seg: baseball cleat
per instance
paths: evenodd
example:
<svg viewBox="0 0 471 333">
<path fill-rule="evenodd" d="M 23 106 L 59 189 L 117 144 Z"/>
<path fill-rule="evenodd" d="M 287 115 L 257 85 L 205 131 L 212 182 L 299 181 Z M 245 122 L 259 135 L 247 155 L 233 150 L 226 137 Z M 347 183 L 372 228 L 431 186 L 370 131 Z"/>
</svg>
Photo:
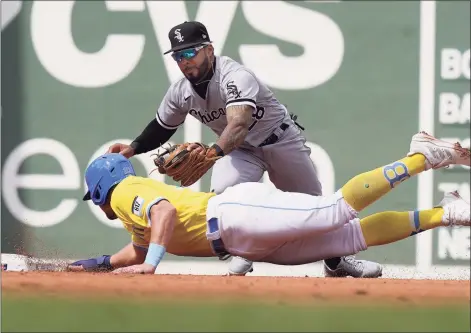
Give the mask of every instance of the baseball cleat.
<svg viewBox="0 0 471 333">
<path fill-rule="evenodd" d="M 365 260 L 357 260 L 353 255 L 340 258 L 340 262 L 335 269 L 330 268 L 324 261 L 324 271 L 325 277 L 346 277 L 350 276 L 356 278 L 377 278 L 382 276 L 382 266 L 377 263 Z"/>
<path fill-rule="evenodd" d="M 431 169 L 437 169 L 446 167 L 452 164 L 458 164 L 467 166 L 471 166 L 471 154 L 469 149 L 464 148 L 458 143 L 451 143 L 438 139 L 422 131 L 413 136 L 410 146 L 410 151 L 407 156 L 411 156 L 418 153 L 424 155 L 426 159 L 426 170 Z"/>
<path fill-rule="evenodd" d="M 461 197 L 457 191 L 445 193 L 444 197 L 440 203 L 438 207 L 442 207 L 444 209 L 444 213 L 442 219 L 443 223 L 448 226 L 471 226 L 471 221 L 470 204 Z"/>
<path fill-rule="evenodd" d="M 233 257 L 229 265 L 228 274 L 228 275 L 233 276 L 244 276 L 248 273 L 253 271 L 253 263 L 250 261 L 241 257 Z"/>
</svg>

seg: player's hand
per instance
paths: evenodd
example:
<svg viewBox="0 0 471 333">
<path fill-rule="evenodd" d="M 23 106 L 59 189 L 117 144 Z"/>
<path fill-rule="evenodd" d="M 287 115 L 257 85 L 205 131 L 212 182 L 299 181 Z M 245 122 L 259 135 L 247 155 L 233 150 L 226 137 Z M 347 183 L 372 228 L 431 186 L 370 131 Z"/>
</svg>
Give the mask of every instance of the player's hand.
<svg viewBox="0 0 471 333">
<path fill-rule="evenodd" d="M 119 268 L 111 272 L 114 274 L 154 274 L 155 270 L 155 267 L 149 264 L 144 263 L 142 264 Z"/>
<path fill-rule="evenodd" d="M 116 143 L 112 145 L 111 145 L 108 150 L 107 153 L 119 153 L 126 157 L 127 158 L 134 156 L 135 152 L 134 148 L 133 148 L 129 145 L 120 143 Z"/>
<path fill-rule="evenodd" d="M 76 272 L 81 271 L 95 272 L 100 271 L 111 271 L 112 267 L 110 263 L 110 255 L 104 255 L 99 257 L 76 261 L 68 265 L 67 270 Z"/>
<path fill-rule="evenodd" d="M 200 145 L 196 143 L 190 143 L 186 149 L 188 151 L 194 151 L 195 153 L 199 153 L 201 155 L 205 155 L 205 149 Z"/>
</svg>

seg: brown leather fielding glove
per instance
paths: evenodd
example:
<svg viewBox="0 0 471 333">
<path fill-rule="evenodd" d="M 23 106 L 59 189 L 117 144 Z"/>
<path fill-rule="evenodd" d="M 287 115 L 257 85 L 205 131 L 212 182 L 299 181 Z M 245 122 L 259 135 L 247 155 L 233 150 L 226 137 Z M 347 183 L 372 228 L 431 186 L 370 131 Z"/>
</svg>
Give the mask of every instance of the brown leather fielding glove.
<svg viewBox="0 0 471 333">
<path fill-rule="evenodd" d="M 204 152 L 203 154 L 194 150 L 188 151 L 187 148 L 192 143 L 186 143 L 182 144 L 175 144 L 154 157 L 154 163 L 161 174 L 165 174 L 173 178 L 173 181 L 180 182 L 181 186 L 187 187 L 193 184 L 201 178 L 214 164 L 222 156 L 217 156 L 215 149 L 201 143 L 195 143 L 202 148 Z"/>
</svg>

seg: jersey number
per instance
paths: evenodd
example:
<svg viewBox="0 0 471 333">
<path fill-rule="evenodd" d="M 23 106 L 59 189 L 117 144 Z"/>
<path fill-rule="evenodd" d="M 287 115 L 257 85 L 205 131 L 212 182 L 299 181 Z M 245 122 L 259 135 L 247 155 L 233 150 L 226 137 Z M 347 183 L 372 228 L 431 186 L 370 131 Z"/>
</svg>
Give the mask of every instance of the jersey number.
<svg viewBox="0 0 471 333">
<path fill-rule="evenodd" d="M 254 119 L 253 123 L 249 126 L 248 130 L 250 131 L 255 126 L 257 122 L 263 118 L 264 116 L 265 111 L 263 107 L 259 106 L 256 106 L 256 110 L 252 113 L 252 118 L 254 118 Z"/>
</svg>

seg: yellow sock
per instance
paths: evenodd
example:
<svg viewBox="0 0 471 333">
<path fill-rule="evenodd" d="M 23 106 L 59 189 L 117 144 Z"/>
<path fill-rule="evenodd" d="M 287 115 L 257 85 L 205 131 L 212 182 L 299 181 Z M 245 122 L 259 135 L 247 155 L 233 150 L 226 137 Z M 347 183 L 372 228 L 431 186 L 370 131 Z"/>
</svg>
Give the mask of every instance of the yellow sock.
<svg viewBox="0 0 471 333">
<path fill-rule="evenodd" d="M 435 208 L 431 210 L 403 212 L 395 212 L 391 211 L 374 214 L 360 220 L 361 229 L 366 242 L 367 246 L 372 246 L 388 244 L 407 238 L 423 231 L 442 226 L 442 217 L 444 212 L 443 208 Z"/>
<path fill-rule="evenodd" d="M 342 187 L 342 191 L 345 201 L 354 209 L 359 212 L 389 192 L 400 183 L 413 176 L 425 170 L 425 157 L 419 153 L 390 164 L 356 176 L 350 180 Z"/>
</svg>

